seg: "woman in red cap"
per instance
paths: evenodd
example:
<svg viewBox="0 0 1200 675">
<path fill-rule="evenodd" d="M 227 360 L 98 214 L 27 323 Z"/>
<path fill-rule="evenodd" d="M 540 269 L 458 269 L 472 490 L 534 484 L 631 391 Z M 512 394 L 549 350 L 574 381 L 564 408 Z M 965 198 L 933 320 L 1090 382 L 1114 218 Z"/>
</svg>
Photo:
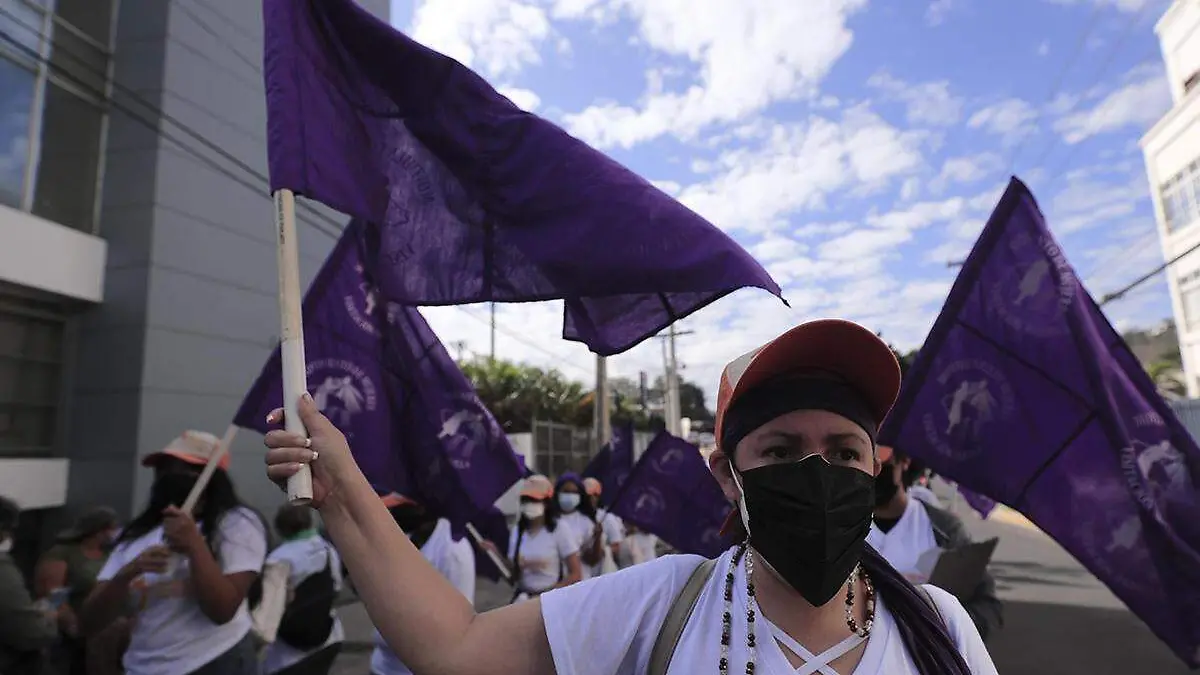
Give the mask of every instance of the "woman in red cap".
<svg viewBox="0 0 1200 675">
<path fill-rule="evenodd" d="M 155 478 L 146 508 L 124 528 L 79 615 L 80 628 L 84 635 L 100 631 L 131 603 L 137 610 L 123 662 L 127 675 L 249 675 L 259 673 L 256 646 L 250 634 L 252 623 L 246 599 L 249 589 L 262 570 L 267 551 L 267 529 L 259 515 L 241 503 L 227 474 L 229 455 L 225 453 L 195 507 L 195 519 L 181 509 L 209 458 L 220 449 L 220 439 L 205 432 L 187 431 L 163 450 L 144 457 L 143 465 L 153 468 Z"/>
<path fill-rule="evenodd" d="M 716 412 L 717 447 L 709 463 L 726 496 L 737 505 L 728 528 L 741 542 L 710 563 L 697 556 L 674 555 L 542 595 L 536 600 L 477 615 L 420 557 L 393 526 L 352 459 L 343 436 L 305 399 L 299 406 L 311 439 L 277 430 L 267 434 L 269 477 L 284 482 L 303 462 L 312 464 L 315 501 L 360 585 L 367 608 L 379 629 L 418 675 L 471 675 L 495 672 L 576 675 L 652 675 L 696 673 L 862 675 L 994 675 L 996 671 L 969 616 L 954 597 L 933 587 L 915 588 L 865 544 L 874 508 L 874 476 L 880 469 L 874 436 L 898 394 L 901 373 L 893 352 L 869 330 L 847 321 L 825 320 L 805 323 L 728 365 L 722 374 Z"/>
</svg>

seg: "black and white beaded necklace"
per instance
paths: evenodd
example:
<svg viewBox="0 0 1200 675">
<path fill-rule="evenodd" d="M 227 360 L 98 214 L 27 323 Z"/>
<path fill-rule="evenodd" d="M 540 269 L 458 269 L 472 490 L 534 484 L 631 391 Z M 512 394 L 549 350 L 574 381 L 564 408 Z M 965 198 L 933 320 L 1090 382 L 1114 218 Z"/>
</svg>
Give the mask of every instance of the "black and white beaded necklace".
<svg viewBox="0 0 1200 675">
<path fill-rule="evenodd" d="M 718 664 L 720 675 L 728 675 L 730 649 L 732 633 L 732 610 L 735 573 L 740 561 L 745 557 L 747 641 L 748 656 L 744 671 L 745 675 L 755 675 L 757 647 L 755 630 L 757 603 L 753 578 L 754 557 L 747 541 L 739 545 L 734 554 L 726 574 L 723 597 L 724 605 L 722 624 L 720 656 Z M 857 565 L 846 581 L 847 593 L 845 604 L 846 624 L 852 634 L 864 639 L 868 637 L 874 625 L 875 611 L 875 593 L 870 577 Z M 866 609 L 862 626 L 858 625 L 853 612 L 856 582 L 860 575 L 863 580 Z"/>
</svg>

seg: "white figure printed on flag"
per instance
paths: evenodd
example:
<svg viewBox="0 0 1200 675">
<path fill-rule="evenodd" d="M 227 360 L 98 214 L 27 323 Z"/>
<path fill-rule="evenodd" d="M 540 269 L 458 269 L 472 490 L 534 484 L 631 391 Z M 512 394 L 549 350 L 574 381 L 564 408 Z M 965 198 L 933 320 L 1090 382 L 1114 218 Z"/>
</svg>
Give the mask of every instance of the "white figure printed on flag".
<svg viewBox="0 0 1200 675">
<path fill-rule="evenodd" d="M 349 425 L 352 418 L 363 410 L 365 398 L 362 392 L 354 385 L 352 376 L 347 375 L 340 377 L 329 376 L 319 385 L 313 395 L 314 401 L 319 409 L 337 425 L 344 426 Z"/>
<path fill-rule="evenodd" d="M 1027 268 L 1020 281 L 1017 296 L 1013 304 L 1023 306 L 1028 299 L 1035 298 L 1041 290 L 1050 273 L 1050 262 L 1045 259 L 1038 259 Z"/>
<path fill-rule="evenodd" d="M 945 432 L 948 437 L 960 429 L 969 437 L 973 437 L 981 431 L 983 426 L 993 420 L 996 401 L 988 389 L 988 380 L 965 380 L 960 383 L 953 393 L 944 400 L 947 412 L 948 423 Z"/>
<path fill-rule="evenodd" d="M 459 435 L 464 429 L 464 425 L 478 425 L 482 422 L 483 418 L 482 414 L 469 410 L 461 409 L 444 417 L 442 427 L 438 436 L 439 440 Z M 469 429 L 473 430 L 473 426 Z"/>
</svg>

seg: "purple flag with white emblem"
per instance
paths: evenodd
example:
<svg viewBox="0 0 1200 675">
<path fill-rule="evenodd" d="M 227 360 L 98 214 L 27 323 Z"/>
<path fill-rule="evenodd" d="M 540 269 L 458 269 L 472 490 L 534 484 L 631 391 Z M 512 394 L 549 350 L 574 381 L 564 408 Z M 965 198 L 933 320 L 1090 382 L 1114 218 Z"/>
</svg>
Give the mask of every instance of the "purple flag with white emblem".
<svg viewBox="0 0 1200 675">
<path fill-rule="evenodd" d="M 662 431 L 651 442 L 615 496 L 610 511 L 640 529 L 654 534 L 680 552 L 697 554 L 712 558 L 721 554 L 732 543 L 719 533 L 732 507 L 696 446 Z"/>
<path fill-rule="evenodd" d="M 880 440 L 923 460 L 939 474 L 1015 508 L 1065 548 L 1102 581 L 1191 667 L 1200 666 L 1200 517 L 1200 449 L 1156 391 L 1152 381 L 1080 283 L 1048 229 L 1030 191 L 1014 177 L 966 262 L 880 434 Z"/>
<path fill-rule="evenodd" d="M 268 141 L 271 190 L 287 189 L 369 222 L 377 229 L 378 286 L 382 296 L 407 305 L 451 305 L 486 301 L 515 302 L 564 299 L 564 338 L 583 342 L 600 355 L 617 354 L 734 290 L 756 286 L 779 296 L 780 288 L 748 253 L 723 232 L 634 173 L 545 120 L 517 108 L 468 68 L 411 40 L 347 0 L 264 0 Z"/>
<path fill-rule="evenodd" d="M 628 478 L 633 468 L 633 446 L 634 430 L 632 420 L 613 425 L 613 434 L 610 441 L 589 463 L 582 473 L 583 477 L 592 477 L 600 481 L 603 489 L 602 502 L 606 505 L 614 499 Z"/>
<path fill-rule="evenodd" d="M 322 412 L 345 434 L 359 466 L 375 486 L 410 497 L 434 512 L 451 520 L 460 536 L 464 522 L 478 518 L 484 524 L 497 499 L 522 477 L 522 469 L 508 439 L 417 309 L 380 301 L 370 262 L 363 254 L 365 230 L 359 222 L 351 222 L 318 273 L 303 301 L 303 317 L 309 391 Z M 281 405 L 280 353 L 276 348 L 241 405 L 234 420 L 236 425 L 266 433 L 265 414 Z"/>
</svg>

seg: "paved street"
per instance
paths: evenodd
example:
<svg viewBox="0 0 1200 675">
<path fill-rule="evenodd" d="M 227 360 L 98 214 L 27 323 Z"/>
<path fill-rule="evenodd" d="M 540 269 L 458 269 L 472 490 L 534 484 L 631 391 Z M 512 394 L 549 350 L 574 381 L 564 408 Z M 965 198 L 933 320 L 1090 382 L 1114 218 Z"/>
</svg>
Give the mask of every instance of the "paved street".
<svg viewBox="0 0 1200 675">
<path fill-rule="evenodd" d="M 970 511 L 963 516 L 976 538 L 1001 537 L 993 568 L 1005 606 L 1005 626 L 988 643 L 1000 674 L 1093 675 L 1127 675 L 1131 673 L 1152 673 L 1156 675 L 1181 675 L 1191 672 L 1135 617 L 1116 598 L 1055 543 L 1010 512 L 1002 512 L 983 522 Z M 370 623 L 360 605 L 348 605 L 343 613 L 348 635 L 362 646 L 352 647 L 340 658 L 335 675 L 368 675 Z M 481 580 L 478 594 L 481 608 L 506 600 L 508 592 Z"/>
</svg>

